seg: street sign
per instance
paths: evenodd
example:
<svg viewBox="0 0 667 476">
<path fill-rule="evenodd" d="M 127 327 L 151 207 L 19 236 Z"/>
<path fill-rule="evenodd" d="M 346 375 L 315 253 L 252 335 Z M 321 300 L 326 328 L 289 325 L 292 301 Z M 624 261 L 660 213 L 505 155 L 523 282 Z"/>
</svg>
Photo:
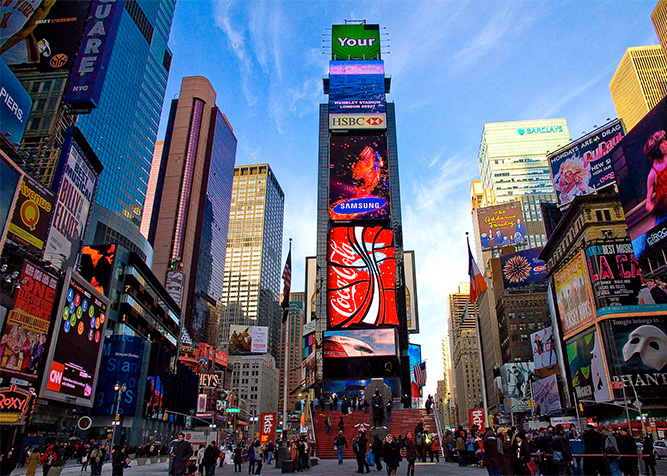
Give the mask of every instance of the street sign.
<svg viewBox="0 0 667 476">
<path fill-rule="evenodd" d="M 226 411 L 226 413 L 240 413 L 240 408 L 227 408 Z"/>
</svg>

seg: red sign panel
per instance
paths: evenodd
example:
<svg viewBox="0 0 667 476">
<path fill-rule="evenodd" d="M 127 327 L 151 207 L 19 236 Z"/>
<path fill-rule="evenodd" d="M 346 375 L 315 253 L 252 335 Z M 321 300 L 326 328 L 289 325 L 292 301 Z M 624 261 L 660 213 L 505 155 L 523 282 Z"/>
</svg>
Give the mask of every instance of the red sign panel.
<svg viewBox="0 0 667 476">
<path fill-rule="evenodd" d="M 474 408 L 468 409 L 469 417 L 469 424 L 470 428 L 476 426 L 481 429 L 485 428 L 485 413 L 483 408 Z"/>
<path fill-rule="evenodd" d="M 198 346 L 196 356 L 197 359 L 204 357 L 208 360 L 212 360 L 215 359 L 215 363 L 220 366 L 227 367 L 228 363 L 228 354 L 208 344 L 204 343 L 200 343 Z"/>
<path fill-rule="evenodd" d="M 24 420 L 28 412 L 30 399 L 31 395 L 28 391 L 18 388 L 14 384 L 8 388 L 4 388 L 0 389 L 0 424 L 7 424 L 16 423 L 22 420 Z"/>
<path fill-rule="evenodd" d="M 398 325 L 395 301 L 395 262 L 393 230 L 377 226 L 373 227 L 356 226 L 332 228 L 329 234 L 328 253 L 328 279 L 327 292 L 329 325 L 330 329 L 354 327 L 376 327 L 386 325 Z"/>
<path fill-rule="evenodd" d="M 262 442 L 273 441 L 275 436 L 276 424 L 276 413 L 261 413 L 260 418 L 260 441 Z"/>
</svg>

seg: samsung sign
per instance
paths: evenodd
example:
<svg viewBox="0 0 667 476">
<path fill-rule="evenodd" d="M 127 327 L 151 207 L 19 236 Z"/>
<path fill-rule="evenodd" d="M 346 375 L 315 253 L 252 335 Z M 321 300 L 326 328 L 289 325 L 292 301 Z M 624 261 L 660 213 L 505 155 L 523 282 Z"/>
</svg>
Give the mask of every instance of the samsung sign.
<svg viewBox="0 0 667 476">
<path fill-rule="evenodd" d="M 0 59 L 0 133 L 9 134 L 8 140 L 12 143 L 19 143 L 22 137 L 29 113 L 32 106 L 32 100 L 27 92 L 2 59 Z"/>
<path fill-rule="evenodd" d="M 386 129 L 386 114 L 383 113 L 379 114 L 329 114 L 329 130 L 335 130 L 360 129 Z"/>
<path fill-rule="evenodd" d="M 563 132 L 563 126 L 545 126 L 543 127 L 524 128 L 520 128 L 516 131 L 521 135 L 533 134 L 548 133 L 559 132 Z"/>
</svg>

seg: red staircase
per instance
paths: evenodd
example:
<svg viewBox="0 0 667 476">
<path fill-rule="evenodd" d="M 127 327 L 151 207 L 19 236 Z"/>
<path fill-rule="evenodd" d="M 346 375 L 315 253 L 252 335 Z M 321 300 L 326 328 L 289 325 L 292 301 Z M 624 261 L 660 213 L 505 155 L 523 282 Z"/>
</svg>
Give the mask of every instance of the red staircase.
<svg viewBox="0 0 667 476">
<path fill-rule="evenodd" d="M 349 447 L 344 450 L 344 459 L 355 459 L 352 447 L 352 441 L 358 435 L 359 427 L 354 426 L 364 422 L 367 433 L 369 429 L 370 413 L 358 410 L 349 415 L 344 415 L 339 411 L 314 412 L 314 425 L 316 436 L 316 455 L 323 459 L 337 459 L 337 450 L 332 442 L 338 433 L 338 422 L 343 415 L 344 427 L 344 433 Z M 423 422 L 425 431 L 432 433 L 437 432 L 433 414 L 427 416 L 425 409 L 393 409 L 391 417 L 392 421 L 387 424 L 389 431 L 395 436 L 405 436 L 408 432 L 412 432 L 419 421 Z M 332 427 L 330 432 L 327 436 L 325 421 L 330 413 L 332 417 Z"/>
</svg>

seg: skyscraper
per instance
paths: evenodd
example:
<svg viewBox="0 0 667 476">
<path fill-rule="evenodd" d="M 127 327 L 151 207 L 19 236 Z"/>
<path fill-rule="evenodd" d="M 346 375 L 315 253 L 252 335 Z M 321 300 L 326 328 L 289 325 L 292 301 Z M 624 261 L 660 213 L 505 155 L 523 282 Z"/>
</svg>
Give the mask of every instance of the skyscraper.
<svg viewBox="0 0 667 476">
<path fill-rule="evenodd" d="M 659 0 L 651 16 L 664 56 L 667 60 L 667 0 Z"/>
<path fill-rule="evenodd" d="M 237 143 L 230 124 L 215 104 L 216 94 L 208 80 L 202 77 L 188 77 L 183 79 L 179 98 L 172 101 L 152 213 L 149 239 L 155 250 L 153 268 L 155 274 L 163 279 L 168 290 L 181 307 L 186 329 L 195 341 L 218 345 L 217 330 L 219 315 L 218 301 L 222 296 L 222 285 L 227 243 L 228 222 Z"/>
<path fill-rule="evenodd" d="M 651 45 L 650 46 L 632 47 L 628 48 L 622 58 L 610 82 L 609 86 L 618 117 L 623 120 L 628 132 L 667 94 L 667 61 L 660 45 Z"/>
<path fill-rule="evenodd" d="M 280 336 L 278 355 L 276 362 L 280 376 L 279 383 L 279 389 L 280 403 L 278 407 L 279 411 L 282 411 L 283 407 L 282 401 L 284 396 L 285 378 L 285 358 L 287 358 L 287 410 L 290 411 L 294 410 L 294 405 L 299 398 L 299 394 L 293 394 L 292 391 L 299 387 L 301 383 L 301 366 L 304 355 L 306 351 L 303 347 L 302 338 L 302 328 L 305 321 L 305 293 L 301 292 L 290 293 L 290 305 L 288 314 L 289 326 L 289 335 L 287 335 L 287 325 L 283 325 L 281 329 Z"/>
<path fill-rule="evenodd" d="M 280 327 L 279 301 L 284 207 L 284 194 L 277 179 L 268 164 L 235 166 L 234 174 L 226 258 L 220 308 L 219 340 L 224 345 L 229 339 L 229 325 L 255 325 L 268 327 L 268 352 L 276 357 Z"/>
<path fill-rule="evenodd" d="M 140 233 L 147 239 L 148 239 L 150 228 L 156 188 L 157 186 L 162 156 L 164 145 L 164 141 L 157 141 L 154 149 L 145 201 L 144 204 L 144 211 L 141 218 Z"/>
</svg>

